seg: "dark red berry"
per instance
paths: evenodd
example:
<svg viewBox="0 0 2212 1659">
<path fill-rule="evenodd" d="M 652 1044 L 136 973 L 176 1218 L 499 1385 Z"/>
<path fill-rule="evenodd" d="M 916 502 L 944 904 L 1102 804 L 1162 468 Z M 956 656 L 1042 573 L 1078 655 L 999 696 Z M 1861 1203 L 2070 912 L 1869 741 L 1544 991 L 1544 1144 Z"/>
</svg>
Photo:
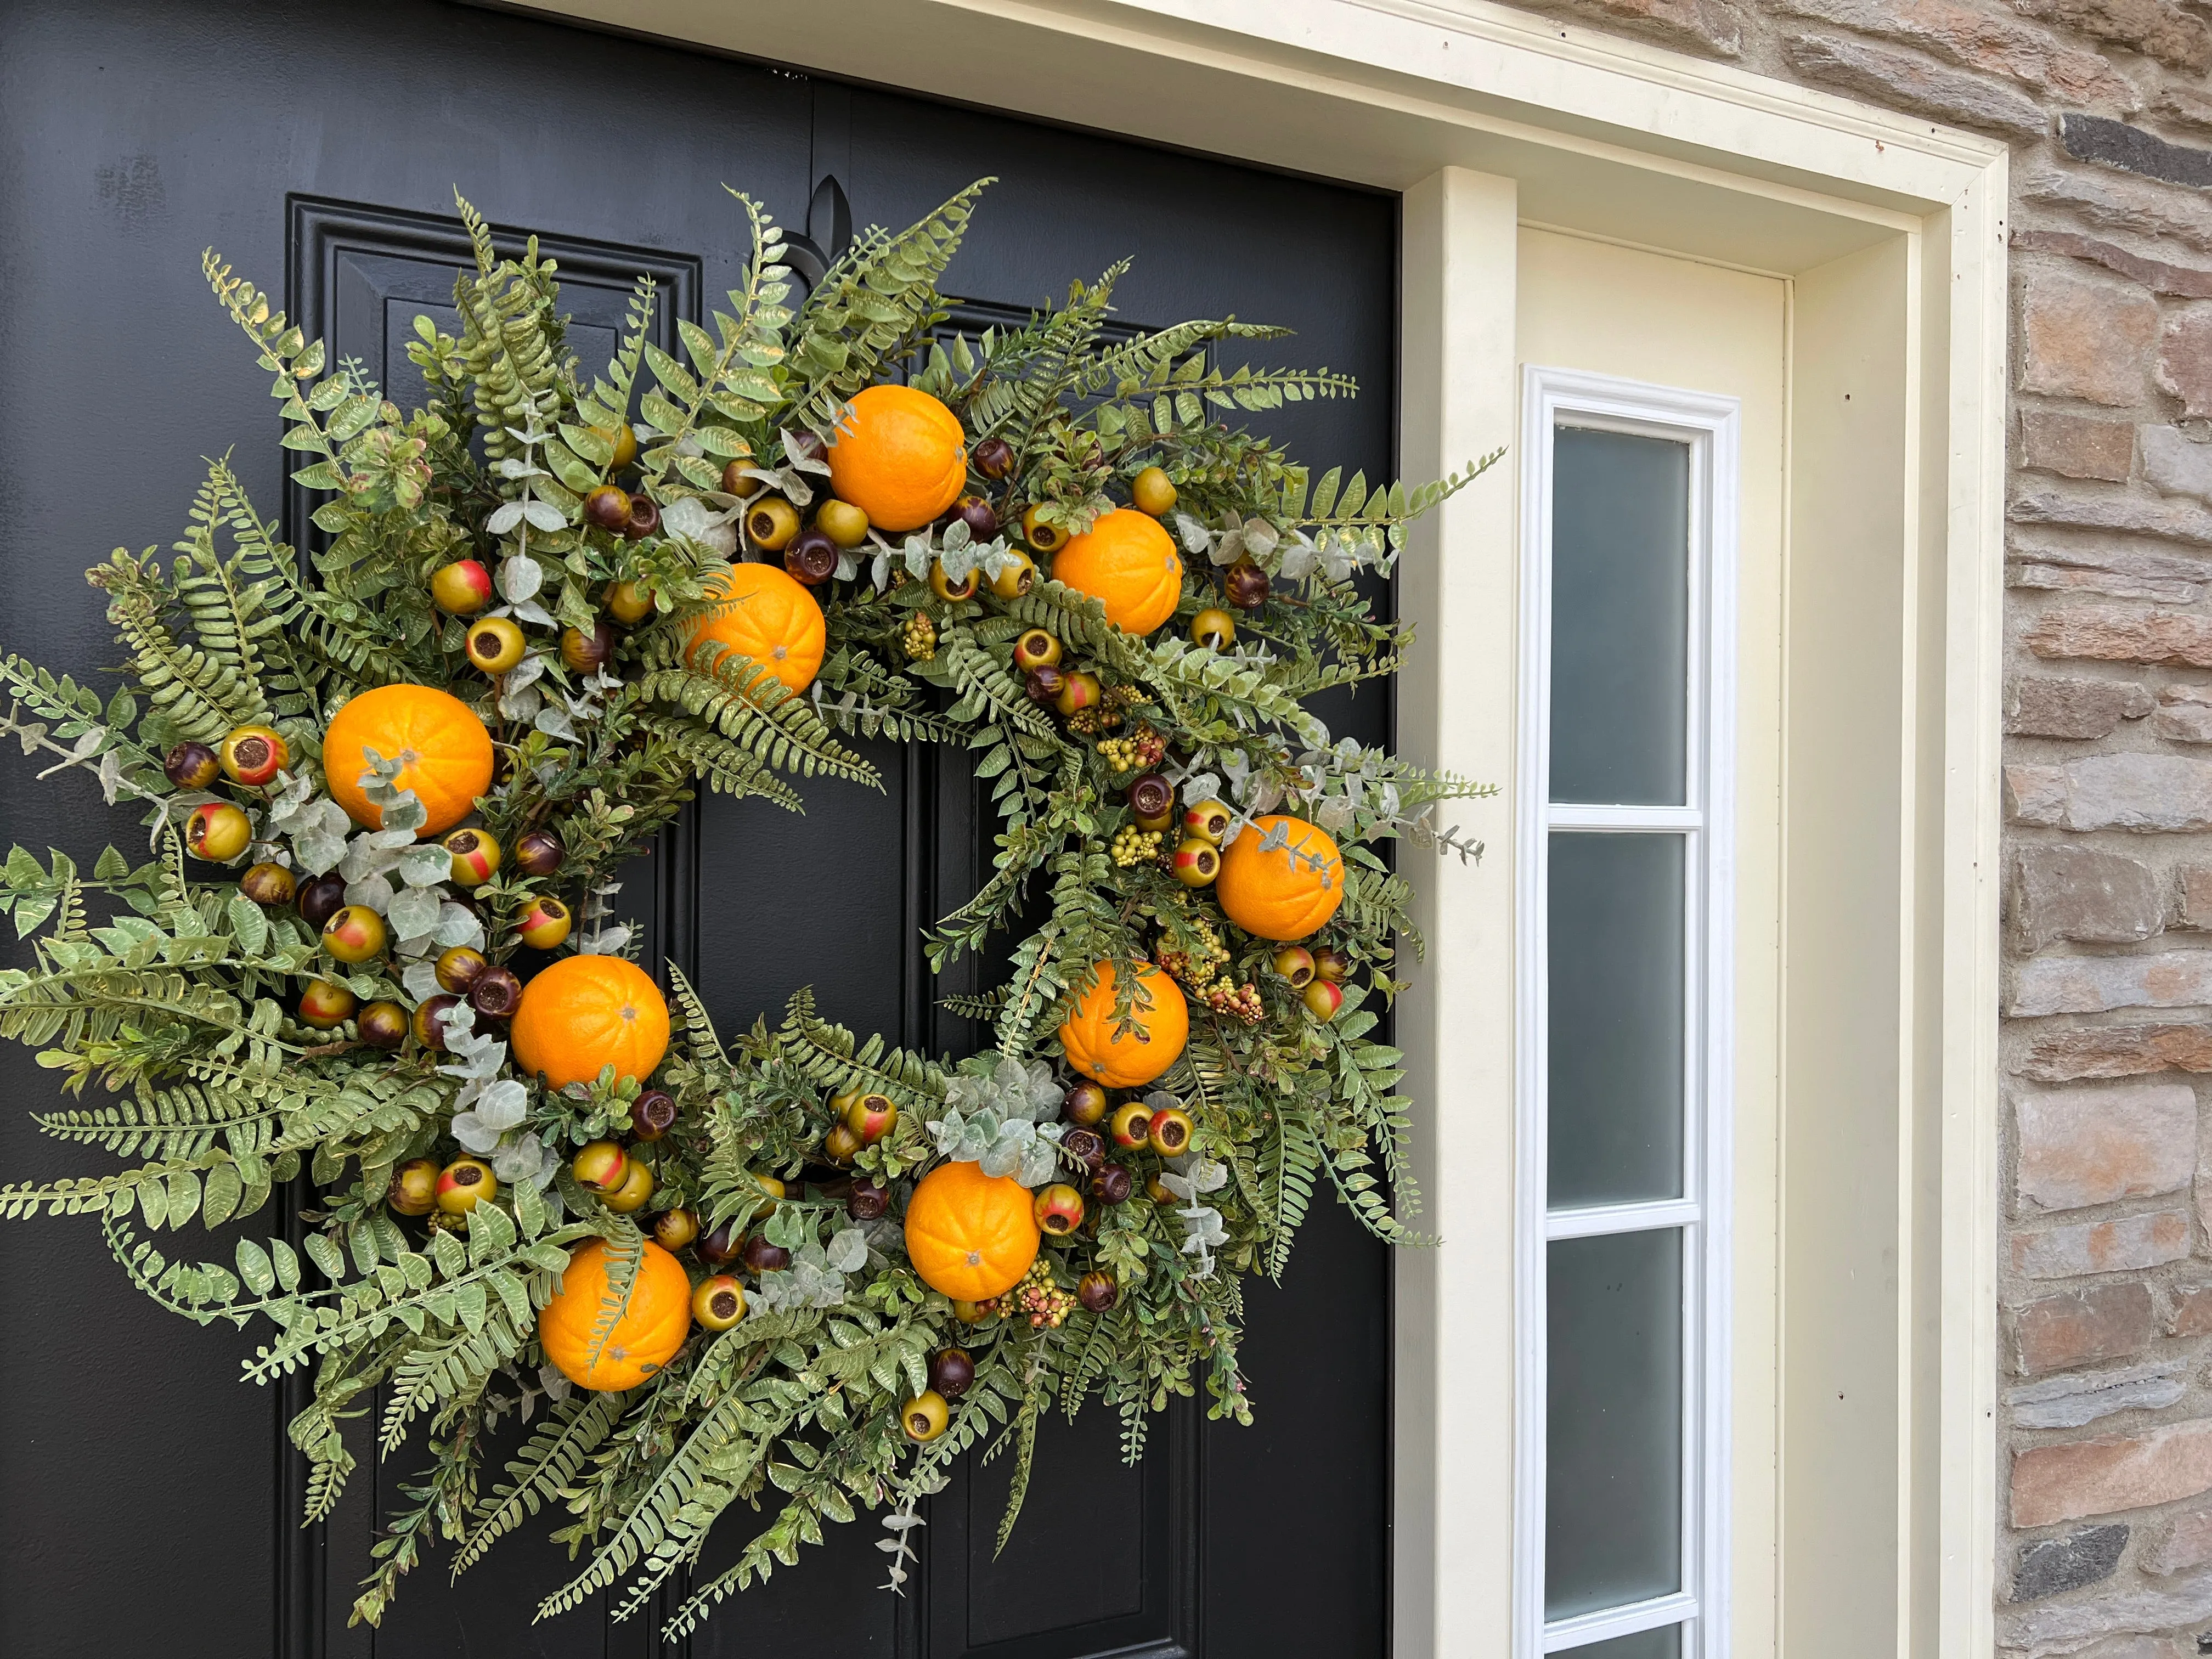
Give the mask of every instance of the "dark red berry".
<svg viewBox="0 0 2212 1659">
<path fill-rule="evenodd" d="M 887 1213 L 890 1199 L 888 1190 L 884 1187 L 865 1180 L 854 1180 L 846 1206 L 848 1217 L 857 1222 L 879 1218 Z"/>
<path fill-rule="evenodd" d="M 1100 1167 L 1106 1155 L 1106 1144 L 1103 1137 L 1095 1130 L 1085 1127 L 1067 1130 L 1061 1138 L 1060 1146 L 1064 1152 L 1094 1171 Z"/>
<path fill-rule="evenodd" d="M 580 674 L 593 674 L 603 669 L 614 655 L 617 639 L 611 624 L 604 618 L 596 620 L 589 630 L 570 628 L 563 629 L 561 640 L 561 654 L 565 665 Z"/>
<path fill-rule="evenodd" d="M 206 744 L 189 741 L 178 744 L 169 751 L 164 761 L 164 771 L 170 781 L 181 788 L 198 790 L 211 787 L 220 774 L 220 761 L 216 750 Z"/>
<path fill-rule="evenodd" d="M 1084 1275 L 1079 1282 L 1076 1293 L 1079 1301 L 1085 1309 L 1095 1313 L 1101 1313 L 1112 1308 L 1118 1298 L 1118 1287 L 1114 1279 L 1105 1272 L 1093 1271 Z"/>
<path fill-rule="evenodd" d="M 640 1140 L 653 1141 L 662 1139 L 674 1124 L 678 1115 L 678 1104 L 673 1096 L 664 1091 L 648 1090 L 640 1094 L 631 1103 L 630 1116 L 634 1135 Z"/>
<path fill-rule="evenodd" d="M 801 532 L 783 550 L 783 562 L 787 572 L 799 581 L 810 586 L 821 585 L 835 575 L 841 552 L 834 540 L 825 532 L 816 527 Z"/>
<path fill-rule="evenodd" d="M 563 858 L 563 846 L 559 837 L 549 831 L 532 831 L 520 838 L 514 850 L 514 866 L 524 874 L 540 878 L 551 875 L 559 868 Z"/>
<path fill-rule="evenodd" d="M 334 872 L 313 878 L 299 885 L 295 901 L 302 920 L 318 932 L 331 917 L 345 906 L 345 880 Z"/>
<path fill-rule="evenodd" d="M 1012 473 L 1017 458 L 1010 444 L 1002 438 L 990 437 L 979 441 L 971 450 L 971 459 L 977 471 L 994 482 L 1002 481 Z"/>
<path fill-rule="evenodd" d="M 1103 1088 L 1094 1081 L 1085 1080 L 1069 1087 L 1063 1098 L 1062 1116 L 1067 1123 L 1088 1128 L 1094 1127 L 1106 1117 L 1109 1106 L 1109 1097 Z"/>
<path fill-rule="evenodd" d="M 757 1273 L 785 1269 L 790 1265 L 791 1255 L 787 1249 L 772 1243 L 763 1236 L 756 1235 L 746 1241 L 742 1254 L 745 1266 Z"/>
<path fill-rule="evenodd" d="M 586 494 L 583 504 L 583 514 L 590 523 L 604 530 L 620 531 L 627 527 L 631 514 L 631 503 L 629 495 L 618 487 L 610 484 L 595 487 Z"/>
<path fill-rule="evenodd" d="M 1097 1170 L 1090 1183 L 1092 1195 L 1106 1204 L 1117 1205 L 1127 1201 L 1133 1190 L 1133 1176 L 1127 1167 L 1119 1164 L 1107 1164 Z"/>
<path fill-rule="evenodd" d="M 1267 572 L 1247 558 L 1240 558 L 1227 569 L 1223 577 L 1224 592 L 1231 604 L 1244 610 L 1255 610 L 1265 603 L 1269 595 L 1270 583 Z"/>
<path fill-rule="evenodd" d="M 361 1008 L 356 1017 L 358 1037 L 367 1046 L 381 1050 L 396 1050 L 403 1046 L 411 1027 L 407 1012 L 398 1003 L 386 1000 L 373 1002 Z"/>
<path fill-rule="evenodd" d="M 1133 815 L 1140 820 L 1157 820 L 1164 818 L 1173 807 L 1175 790 L 1164 776 L 1156 772 L 1146 772 L 1139 775 L 1127 787 L 1126 799 Z"/>
<path fill-rule="evenodd" d="M 965 495 L 955 506 L 953 516 L 965 523 L 973 537 L 978 540 L 988 540 L 997 535 L 1000 528 L 1000 516 L 988 501 L 979 496 Z"/>
<path fill-rule="evenodd" d="M 424 1048 L 436 1052 L 445 1052 L 448 1016 L 462 999 L 451 994 L 440 994 L 425 1000 L 415 1011 L 411 1022 L 415 1037 Z"/>
<path fill-rule="evenodd" d="M 958 1399 L 973 1384 L 975 1368 L 971 1357 L 963 1350 L 954 1347 L 939 1350 L 931 1358 L 928 1373 L 930 1387 L 948 1400 Z"/>
<path fill-rule="evenodd" d="M 743 1236 L 736 1222 L 731 1219 L 699 1237 L 694 1247 L 696 1255 L 708 1265 L 717 1267 L 726 1266 L 736 1259 L 742 1246 Z"/>
<path fill-rule="evenodd" d="M 1032 701 L 1040 703 L 1050 703 L 1057 699 L 1065 684 L 1066 677 L 1058 666 L 1041 665 L 1030 671 L 1025 680 L 1025 691 Z"/>
<path fill-rule="evenodd" d="M 466 994 L 468 1001 L 480 1016 L 503 1021 L 512 1018 L 522 998 L 522 983 L 514 973 L 501 966 L 487 965 L 471 981 Z"/>
<path fill-rule="evenodd" d="M 623 530 L 626 538 L 635 542 L 658 533 L 660 523 L 660 513 L 657 504 L 642 492 L 630 497 L 629 518 Z"/>
</svg>

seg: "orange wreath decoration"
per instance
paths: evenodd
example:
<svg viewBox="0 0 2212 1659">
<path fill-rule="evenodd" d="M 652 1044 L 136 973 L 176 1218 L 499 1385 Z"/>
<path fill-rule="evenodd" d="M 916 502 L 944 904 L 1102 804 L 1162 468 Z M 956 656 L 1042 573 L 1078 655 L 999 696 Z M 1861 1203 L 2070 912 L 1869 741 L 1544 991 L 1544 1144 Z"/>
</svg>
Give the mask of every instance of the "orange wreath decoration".
<svg viewBox="0 0 2212 1659">
<path fill-rule="evenodd" d="M 1156 520 L 1142 512 L 1122 507 L 1100 516 L 1091 530 L 1073 538 L 1053 557 L 1052 577 L 1062 584 L 1100 599 L 1109 620 L 1126 632 L 1140 635 L 1152 632 L 1174 615 L 1182 596 L 1182 562 L 1168 532 Z"/>
<path fill-rule="evenodd" d="M 1253 820 L 1224 851 L 1215 891 L 1224 911 L 1234 924 L 1253 936 L 1282 942 L 1303 939 L 1326 925 L 1340 908 L 1344 894 L 1344 870 L 1338 846 L 1325 830 L 1306 820 L 1273 814 Z M 1281 843 L 1261 850 L 1280 827 Z"/>
<path fill-rule="evenodd" d="M 428 814 L 418 838 L 438 836 L 467 816 L 491 785 L 494 769 L 493 742 L 482 721 L 464 702 L 443 691 L 420 685 L 396 684 L 364 690 L 344 703 L 331 720 L 322 741 L 324 767 L 329 794 L 356 823 L 373 830 L 381 828 L 381 809 L 369 801 L 359 780 L 369 770 L 364 750 L 373 750 L 385 760 L 403 763 L 395 786 L 413 791 Z"/>
<path fill-rule="evenodd" d="M 763 563 L 738 562 L 714 575 L 708 585 L 710 594 L 720 601 L 714 611 L 705 613 L 693 629 L 687 649 L 695 650 L 704 641 L 713 641 L 725 648 L 709 654 L 710 665 L 732 651 L 759 663 L 793 692 L 805 690 L 819 672 L 826 645 L 826 625 L 820 606 L 808 589 L 781 568 Z"/>
<path fill-rule="evenodd" d="M 873 527 L 890 534 L 915 530 L 930 523 L 958 500 L 967 479 L 967 452 L 960 418 L 935 396 L 903 386 L 885 384 L 867 387 L 854 398 L 849 416 L 826 454 L 835 495 L 863 510 Z"/>
<path fill-rule="evenodd" d="M 603 1066 L 612 1062 L 619 1077 L 643 1080 L 658 1067 L 667 1049 L 671 1027 L 667 1003 L 654 981 L 635 964 L 619 957 L 577 955 L 556 960 L 527 981 L 512 1023 L 510 1042 L 515 1060 L 525 1076 L 544 1073 L 553 1089 L 597 1079 Z"/>
<path fill-rule="evenodd" d="M 1078 1003 L 1058 1033 L 1070 1066 L 1109 1089 L 1129 1089 L 1151 1082 L 1164 1073 L 1183 1052 L 1189 1031 L 1188 1004 L 1182 990 L 1170 977 L 1148 963 L 1136 965 L 1138 984 L 1129 1012 L 1138 1030 L 1123 1036 L 1116 1034 L 1115 1013 L 1116 974 L 1110 961 L 1096 963 L 1097 983 Z"/>
<path fill-rule="evenodd" d="M 618 1391 L 633 1388 L 661 1368 L 680 1348 L 691 1327 L 691 1287 L 685 1269 L 668 1251 L 647 1241 L 623 1310 L 593 1360 L 591 1354 L 608 1284 L 605 1241 L 593 1238 L 572 1253 L 557 1291 L 539 1315 L 538 1338 L 546 1358 L 578 1387 L 594 1391 Z"/>
<path fill-rule="evenodd" d="M 917 1273 L 930 1287 L 955 1300 L 975 1302 L 1001 1295 L 1020 1281 L 1036 1256 L 1041 1240 L 1030 1192 L 1011 1176 L 989 1176 L 973 1160 L 944 1164 L 921 1180 L 910 1199 L 904 1224 L 906 1249 Z"/>
</svg>

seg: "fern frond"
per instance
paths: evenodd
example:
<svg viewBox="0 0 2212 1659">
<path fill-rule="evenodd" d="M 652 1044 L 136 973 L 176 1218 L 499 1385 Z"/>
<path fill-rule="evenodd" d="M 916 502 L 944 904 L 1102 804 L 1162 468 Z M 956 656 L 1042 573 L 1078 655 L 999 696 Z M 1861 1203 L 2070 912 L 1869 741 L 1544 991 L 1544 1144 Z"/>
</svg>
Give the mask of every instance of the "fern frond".
<svg viewBox="0 0 2212 1659">
<path fill-rule="evenodd" d="M 185 737 L 212 744 L 239 725 L 262 723 L 269 711 L 261 687 L 237 665 L 179 641 L 163 615 L 175 598 L 160 574 L 152 553 L 137 556 L 118 547 L 106 562 L 88 572 L 88 580 L 109 594 L 108 617 L 131 659 L 130 673 L 143 692 Z"/>
<path fill-rule="evenodd" d="M 803 307 L 795 324 L 798 337 L 787 365 L 807 387 L 791 411 L 794 422 L 829 438 L 852 398 L 903 357 L 943 313 L 935 285 L 959 246 L 975 200 L 994 179 L 986 178 L 972 184 L 903 232 L 892 235 L 872 226 L 830 270 Z"/>
<path fill-rule="evenodd" d="M 949 1079 L 945 1071 L 927 1058 L 886 1044 L 878 1033 L 857 1046 L 853 1032 L 818 1017 L 811 986 L 793 994 L 776 1039 L 784 1050 L 815 1082 L 833 1094 L 856 1089 L 886 1093 L 905 1108 L 935 1109 L 942 1107 Z"/>
<path fill-rule="evenodd" d="M 838 742 L 805 698 L 792 693 L 766 666 L 732 653 L 709 668 L 702 665 L 712 643 L 701 648 L 701 665 L 664 666 L 641 677 L 635 696 L 688 715 L 725 737 L 763 764 L 805 777 L 829 776 L 882 787 L 880 776 L 871 765 Z"/>
<path fill-rule="evenodd" d="M 727 292 L 732 312 L 714 311 L 714 334 L 686 319 L 678 328 L 690 368 L 649 341 L 642 344 L 643 359 L 660 389 L 643 395 L 641 410 L 660 433 L 642 457 L 646 474 L 669 481 L 670 473 L 696 489 L 719 489 L 724 459 L 751 453 L 751 444 L 738 436 L 732 425 L 757 426 L 784 402 L 787 394 L 775 371 L 785 362 L 784 332 L 793 318 L 784 302 L 790 290 L 781 229 L 752 198 L 730 190 L 747 216 L 751 250 L 742 287 Z"/>
<path fill-rule="evenodd" d="M 630 1400 L 629 1391 L 577 1392 L 556 1407 L 506 1468 L 507 1477 L 477 1510 L 473 1524 L 454 1553 L 451 1576 L 456 1579 L 499 1540 L 572 1482 L 586 1457 L 601 1445 L 619 1421 Z"/>
</svg>

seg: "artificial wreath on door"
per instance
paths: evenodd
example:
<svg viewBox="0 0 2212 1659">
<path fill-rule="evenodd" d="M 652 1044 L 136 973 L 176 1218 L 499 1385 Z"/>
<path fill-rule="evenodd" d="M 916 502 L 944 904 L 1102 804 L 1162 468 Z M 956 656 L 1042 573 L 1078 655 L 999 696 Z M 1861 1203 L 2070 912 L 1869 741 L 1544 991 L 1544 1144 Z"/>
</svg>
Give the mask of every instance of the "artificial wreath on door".
<svg viewBox="0 0 2212 1659">
<path fill-rule="evenodd" d="M 939 292 L 981 185 L 900 234 L 866 232 L 794 308 L 780 231 L 744 196 L 753 254 L 727 308 L 655 345 L 653 284 L 640 281 L 617 356 L 594 376 L 568 349 L 551 259 L 503 257 L 465 201 L 476 264 L 456 281 L 459 336 L 415 324 L 429 407 L 403 414 L 353 361 L 336 363 L 210 252 L 206 275 L 270 375 L 325 547 L 303 561 L 216 461 L 170 558 L 119 550 L 92 569 L 126 660 L 110 696 L 7 657 L 5 732 L 145 814 L 150 858 L 9 855 L 0 895 L 36 962 L 0 973 L 0 1029 L 94 1103 L 38 1115 L 46 1133 L 131 1161 L 115 1172 L 0 1188 L 0 1215 L 94 1213 L 133 1283 L 186 1317 L 273 1328 L 245 1370 L 258 1383 L 313 1366 L 313 1397 L 290 1431 L 311 1466 L 306 1521 L 328 1515 L 356 1466 L 342 1429 L 384 1393 L 374 1431 L 388 1456 L 424 1424 L 430 1460 L 381 1537 L 354 1613 L 373 1623 L 437 1536 L 459 1573 L 541 1509 L 584 1564 L 540 1616 L 613 1590 L 617 1617 L 644 1608 L 737 1504 L 769 1516 L 734 1565 L 681 1602 L 672 1636 L 859 1508 L 884 1510 L 891 1587 L 904 1579 L 916 1504 L 969 1448 L 1006 1442 L 1017 1461 L 1000 1543 L 1021 1508 L 1039 1418 L 1101 1398 L 1139 1456 L 1150 1413 L 1203 1386 L 1210 1416 L 1250 1419 L 1237 1353 L 1243 1274 L 1279 1274 L 1319 1183 L 1384 1240 L 1410 1239 L 1401 1055 L 1372 1037 L 1409 898 L 1379 842 L 1475 850 L 1432 818 L 1437 802 L 1486 792 L 1327 732 L 1302 700 L 1395 672 L 1407 635 L 1375 613 L 1354 578 L 1392 568 L 1405 526 L 1489 465 L 1413 489 L 1308 471 L 1220 416 L 1354 391 L 1329 372 L 1220 368 L 1208 348 L 1278 331 L 1204 321 L 1115 341 L 1103 329 L 1119 266 L 1023 325 L 949 337 Z M 955 1060 L 854 1037 L 799 989 L 779 1022 L 723 1034 L 676 970 L 667 996 L 633 960 L 615 876 L 704 787 L 799 807 L 795 779 L 880 787 L 855 738 L 960 745 L 1001 817 L 990 879 L 929 937 L 932 966 L 984 954 L 996 988 L 947 1004 L 992 1029 L 995 1047 Z M 228 1263 L 181 1259 L 157 1235 L 237 1222 L 303 1173 L 313 1185 L 301 1239 L 241 1237 Z M 487 1437 L 510 1413 L 531 1426 L 502 1472 L 483 1467 Z"/>
</svg>

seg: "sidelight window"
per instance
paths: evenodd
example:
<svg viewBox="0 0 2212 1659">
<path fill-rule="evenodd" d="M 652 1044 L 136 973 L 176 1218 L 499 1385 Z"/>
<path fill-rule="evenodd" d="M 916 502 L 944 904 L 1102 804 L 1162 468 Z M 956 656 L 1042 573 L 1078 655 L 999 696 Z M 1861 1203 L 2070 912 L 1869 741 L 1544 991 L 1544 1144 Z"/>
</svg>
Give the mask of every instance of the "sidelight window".
<svg viewBox="0 0 2212 1659">
<path fill-rule="evenodd" d="M 1516 1652 L 1520 1659 L 1569 1652 L 1585 1659 L 1717 1659 L 1727 1651 L 1727 1243 L 1730 757 L 1737 406 L 1735 400 L 1532 368 L 1525 383 L 1520 855 Z"/>
</svg>

